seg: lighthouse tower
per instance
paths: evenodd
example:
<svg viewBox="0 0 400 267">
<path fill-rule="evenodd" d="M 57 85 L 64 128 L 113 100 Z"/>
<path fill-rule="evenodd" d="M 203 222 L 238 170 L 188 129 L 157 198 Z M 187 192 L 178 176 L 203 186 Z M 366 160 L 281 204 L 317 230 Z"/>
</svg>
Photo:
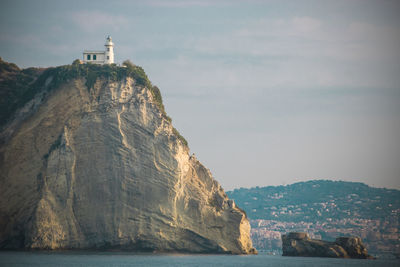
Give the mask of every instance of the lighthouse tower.
<svg viewBox="0 0 400 267">
<path fill-rule="evenodd" d="M 114 44 L 113 44 L 111 36 L 108 36 L 106 40 L 105 47 L 105 53 L 104 64 L 110 64 L 114 63 L 114 52 L 113 50 Z"/>
</svg>

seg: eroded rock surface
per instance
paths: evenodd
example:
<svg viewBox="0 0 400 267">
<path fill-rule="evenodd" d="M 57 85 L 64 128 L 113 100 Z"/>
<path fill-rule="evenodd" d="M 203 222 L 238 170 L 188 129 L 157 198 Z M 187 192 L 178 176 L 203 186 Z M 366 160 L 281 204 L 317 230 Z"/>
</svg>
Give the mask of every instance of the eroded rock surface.
<svg viewBox="0 0 400 267">
<path fill-rule="evenodd" d="M 373 257 L 368 254 L 367 250 L 359 237 L 339 237 L 334 242 L 330 242 L 321 240 L 311 239 L 307 233 L 301 233 L 293 232 L 286 235 L 282 235 L 282 244 L 283 256 L 292 256 L 315 257 L 349 258 L 372 259 Z"/>
<path fill-rule="evenodd" d="M 128 77 L 114 83 L 105 79 L 97 79 L 94 88 L 88 89 L 83 78 L 72 79 L 45 98 L 33 99 L 38 107 L 29 115 L 8 124 L 1 132 L 0 159 L 0 248 L 74 249 L 105 248 L 136 250 L 236 253 L 255 253 L 250 238 L 250 226 L 245 214 L 230 200 L 208 170 L 193 156 L 189 156 L 189 149 L 179 138 L 168 119 L 157 106 L 150 91 L 145 87 L 137 85 L 133 79 Z"/>
</svg>

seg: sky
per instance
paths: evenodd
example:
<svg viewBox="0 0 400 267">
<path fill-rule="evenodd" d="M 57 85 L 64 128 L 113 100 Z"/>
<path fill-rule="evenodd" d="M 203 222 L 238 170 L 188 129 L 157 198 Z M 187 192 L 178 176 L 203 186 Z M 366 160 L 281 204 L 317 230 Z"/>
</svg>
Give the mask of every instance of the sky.
<svg viewBox="0 0 400 267">
<path fill-rule="evenodd" d="M 21 67 L 45 67 L 69 64 L 76 58 L 82 58 L 83 49 L 103 49 L 106 36 L 111 34 L 115 47 L 115 60 L 120 63 L 126 59 L 143 67 L 152 82 L 160 88 L 168 114 L 173 120 L 173 124 L 188 141 L 191 151 L 207 167 L 226 190 L 234 188 L 288 184 L 314 179 L 326 179 L 361 182 L 377 187 L 400 188 L 400 1 L 380 0 L 340 0 L 312 1 L 256 0 L 240 1 L 210 0 L 88 1 L 8 1 L 0 0 L 0 57 Z"/>
</svg>

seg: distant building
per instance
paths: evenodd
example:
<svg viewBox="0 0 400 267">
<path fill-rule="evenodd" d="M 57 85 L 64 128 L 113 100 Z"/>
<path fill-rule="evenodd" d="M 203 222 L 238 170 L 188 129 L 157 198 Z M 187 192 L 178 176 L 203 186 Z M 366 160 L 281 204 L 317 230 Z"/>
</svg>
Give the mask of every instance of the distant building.
<svg viewBox="0 0 400 267">
<path fill-rule="evenodd" d="M 106 40 L 105 47 L 105 51 L 100 51 L 84 50 L 83 55 L 83 62 L 85 63 L 104 64 L 110 64 L 114 63 L 114 53 L 113 49 L 114 45 L 110 36 L 108 36 Z"/>
</svg>

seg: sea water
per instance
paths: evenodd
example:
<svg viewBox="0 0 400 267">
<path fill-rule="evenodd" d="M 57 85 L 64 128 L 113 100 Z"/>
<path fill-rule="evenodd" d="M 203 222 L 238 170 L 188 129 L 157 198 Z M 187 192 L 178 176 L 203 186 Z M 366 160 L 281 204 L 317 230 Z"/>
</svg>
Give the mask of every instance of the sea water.
<svg viewBox="0 0 400 267">
<path fill-rule="evenodd" d="M 400 260 L 394 260 L 382 259 L 372 260 L 346 259 L 322 258 L 298 257 L 291 257 L 273 256 L 265 254 L 253 255 L 202 255 L 180 254 L 155 254 L 151 253 L 141 254 L 137 254 L 117 252 L 20 252 L 0 251 L 0 266 L 158 266 L 216 266 L 220 267 L 227 266 L 276 266 L 280 267 L 299 266 L 309 267 L 338 266 L 361 266 L 365 267 L 372 266 L 400 266 Z"/>
</svg>

